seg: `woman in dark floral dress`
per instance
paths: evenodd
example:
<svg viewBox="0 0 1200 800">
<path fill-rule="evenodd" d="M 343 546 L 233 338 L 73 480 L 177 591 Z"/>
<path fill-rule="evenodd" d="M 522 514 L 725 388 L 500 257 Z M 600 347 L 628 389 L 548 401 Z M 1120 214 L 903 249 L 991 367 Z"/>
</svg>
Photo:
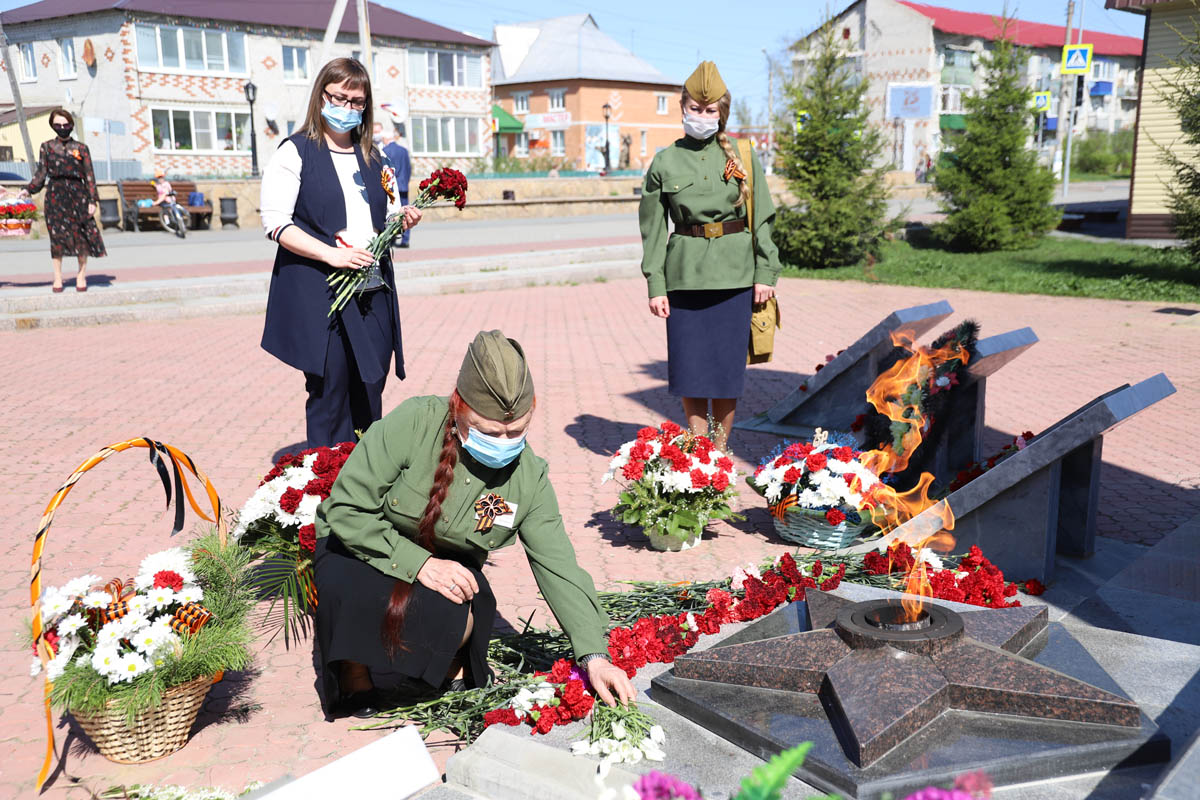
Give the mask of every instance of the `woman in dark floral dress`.
<svg viewBox="0 0 1200 800">
<path fill-rule="evenodd" d="M 54 277 L 51 291 L 63 291 L 61 266 L 63 256 L 75 256 L 78 260 L 76 291 L 87 291 L 85 271 L 88 257 L 103 257 L 106 252 L 95 218 L 98 196 L 91 157 L 87 146 L 71 137 L 74 126 L 73 115 L 60 107 L 51 112 L 49 120 L 58 137 L 41 144 L 37 171 L 23 194 L 28 195 L 40 191 L 49 179 L 49 186 L 44 205 L 45 215 L 51 243 L 51 252 Z"/>
</svg>

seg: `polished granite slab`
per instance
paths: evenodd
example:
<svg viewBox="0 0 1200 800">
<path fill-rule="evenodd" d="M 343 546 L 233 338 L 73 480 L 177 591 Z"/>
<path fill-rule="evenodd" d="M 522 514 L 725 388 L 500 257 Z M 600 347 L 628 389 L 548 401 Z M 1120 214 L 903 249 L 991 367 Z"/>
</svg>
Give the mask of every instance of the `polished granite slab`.
<svg viewBox="0 0 1200 800">
<path fill-rule="evenodd" d="M 1021 614 L 985 610 L 964 613 L 966 638 L 930 658 L 944 660 L 942 668 L 933 671 L 917 662 L 930 660 L 917 654 L 888 655 L 889 647 L 848 652 L 841 638 L 822 628 L 831 622 L 841 605 L 818 595 L 812 611 L 817 630 L 809 634 L 809 603 L 793 603 L 752 624 L 708 651 L 679 658 L 674 669 L 652 681 L 652 699 L 763 758 L 806 740 L 815 742 L 806 763 L 795 775 L 806 782 L 849 798 L 874 798 L 911 791 L 973 769 L 984 769 L 999 786 L 1164 761 L 1169 757 L 1169 742 L 1060 623 L 1048 623 L 1042 609 L 1013 609 Z M 781 658 L 790 668 L 776 675 L 772 665 L 804 636 L 817 638 L 813 653 Z M 978 710 L 1011 704 L 1052 717 L 1027 718 Z M 1057 720 L 1058 711 L 1078 712 L 1082 706 L 1093 719 L 1127 725 Z M 995 671 L 999 661 L 1011 661 L 1015 668 Z"/>
</svg>

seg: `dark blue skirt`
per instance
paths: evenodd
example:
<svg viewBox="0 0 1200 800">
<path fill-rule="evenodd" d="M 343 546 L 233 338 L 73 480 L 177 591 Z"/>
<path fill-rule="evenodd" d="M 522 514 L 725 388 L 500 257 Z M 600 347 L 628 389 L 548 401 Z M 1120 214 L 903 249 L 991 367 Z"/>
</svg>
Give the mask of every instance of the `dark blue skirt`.
<svg viewBox="0 0 1200 800">
<path fill-rule="evenodd" d="M 739 398 L 743 392 L 750 333 L 753 293 L 753 287 L 718 290 L 684 290 L 668 292 L 670 313 L 666 321 L 668 345 L 668 376 L 670 393 L 679 397 L 730 399 Z"/>
</svg>

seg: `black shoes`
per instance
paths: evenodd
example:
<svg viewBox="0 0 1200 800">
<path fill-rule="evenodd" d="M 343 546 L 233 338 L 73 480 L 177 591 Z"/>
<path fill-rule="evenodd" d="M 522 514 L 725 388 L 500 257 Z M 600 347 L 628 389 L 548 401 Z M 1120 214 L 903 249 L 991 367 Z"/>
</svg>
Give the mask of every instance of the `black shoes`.
<svg viewBox="0 0 1200 800">
<path fill-rule="evenodd" d="M 340 699 L 334 713 L 336 717 L 352 716 L 359 719 L 366 719 L 377 715 L 380 710 L 380 702 L 379 693 L 374 689 L 352 693 Z"/>
</svg>

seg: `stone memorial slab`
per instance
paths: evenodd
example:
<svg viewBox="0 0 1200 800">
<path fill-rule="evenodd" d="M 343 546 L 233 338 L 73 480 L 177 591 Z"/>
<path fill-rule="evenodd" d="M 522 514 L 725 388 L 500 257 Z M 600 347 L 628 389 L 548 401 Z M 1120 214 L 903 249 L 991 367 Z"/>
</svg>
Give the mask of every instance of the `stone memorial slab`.
<svg viewBox="0 0 1200 800">
<path fill-rule="evenodd" d="M 955 516 L 955 552 L 964 552 L 972 545 L 980 545 L 991 561 L 1015 581 L 1035 578 L 1049 585 L 1053 578 L 1055 553 L 1084 557 L 1094 552 L 1103 436 L 1120 423 L 1175 392 L 1175 388 L 1162 372 L 1137 384 L 1121 386 L 1097 398 L 1040 433 L 1026 447 L 944 498 Z M 913 542 L 941 527 L 932 508 L 891 531 L 882 542 L 899 540 Z M 847 552 L 860 552 L 881 547 L 881 540 L 848 547 Z"/>
<path fill-rule="evenodd" d="M 1170 755 L 1170 742 L 1059 623 L 1049 623 L 1045 607 L 963 610 L 962 604 L 926 603 L 915 623 L 903 617 L 894 594 L 866 601 L 810 590 L 807 601 L 787 605 L 708 650 L 680 655 L 671 671 L 653 679 L 652 699 L 764 759 L 806 740 L 815 742 L 796 777 L 824 791 L 837 792 L 849 800 L 903 795 L 931 784 L 947 784 L 956 775 L 982 768 L 1000 786 L 1163 762 Z"/>
<path fill-rule="evenodd" d="M 915 451 L 907 469 L 896 477 L 895 486 L 908 488 L 914 485 L 922 472 L 932 473 L 938 483 L 945 485 L 953 481 L 959 471 L 984 458 L 983 439 L 985 424 L 987 378 L 1038 342 L 1038 338 L 1031 328 L 1026 327 L 977 340 L 975 358 L 968 363 L 963 383 L 953 389 L 952 401 L 948 405 L 945 419 L 938 424 L 945 432 L 934 442 L 928 443 Z"/>
<path fill-rule="evenodd" d="M 865 392 L 881 371 L 879 364 L 894 350 L 891 334 L 905 330 L 912 331 L 915 337 L 920 337 L 942 322 L 954 312 L 948 301 L 943 301 L 894 311 L 848 347 L 805 382 L 805 392 L 797 388 L 764 414 L 734 423 L 734 428 L 771 433 L 799 438 L 810 438 L 815 427 L 837 430 L 849 430 L 865 400 Z"/>
</svg>

